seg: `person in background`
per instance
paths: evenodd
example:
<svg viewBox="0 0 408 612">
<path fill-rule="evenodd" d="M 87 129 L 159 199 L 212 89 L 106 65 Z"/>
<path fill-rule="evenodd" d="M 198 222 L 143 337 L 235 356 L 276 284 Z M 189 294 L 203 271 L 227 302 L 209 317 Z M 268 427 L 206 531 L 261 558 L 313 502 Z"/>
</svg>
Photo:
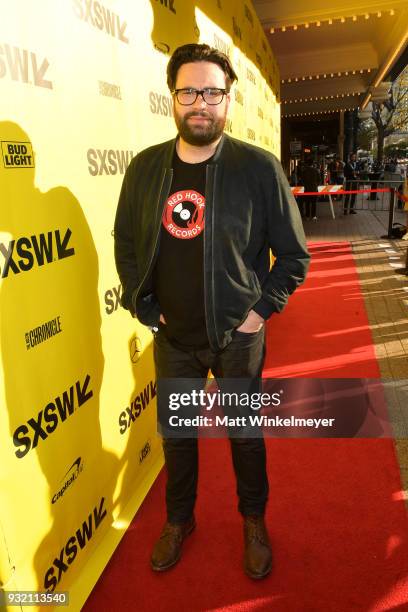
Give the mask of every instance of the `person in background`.
<svg viewBox="0 0 408 612">
<path fill-rule="evenodd" d="M 318 169 L 314 167 L 312 158 L 307 158 L 305 161 L 305 166 L 302 173 L 302 179 L 305 192 L 317 192 L 321 179 L 320 173 Z M 310 195 L 305 197 L 304 195 L 306 207 L 306 218 L 317 221 L 316 208 L 317 210 L 317 195 Z"/>
<path fill-rule="evenodd" d="M 346 182 L 345 187 L 345 191 L 352 190 L 356 190 L 358 185 L 356 181 L 358 178 L 356 164 L 356 160 L 357 158 L 356 153 L 352 152 L 349 157 L 349 160 L 346 164 L 344 170 Z M 351 214 L 356 214 L 356 211 L 354 209 L 355 204 L 356 194 L 346 194 L 344 202 L 344 215 Z"/>
</svg>

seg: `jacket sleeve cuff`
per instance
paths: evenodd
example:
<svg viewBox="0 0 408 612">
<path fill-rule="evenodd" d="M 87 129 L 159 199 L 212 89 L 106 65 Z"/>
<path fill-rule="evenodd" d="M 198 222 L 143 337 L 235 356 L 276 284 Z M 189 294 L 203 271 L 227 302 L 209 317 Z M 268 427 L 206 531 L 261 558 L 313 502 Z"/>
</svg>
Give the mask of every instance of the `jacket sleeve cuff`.
<svg viewBox="0 0 408 612">
<path fill-rule="evenodd" d="M 261 298 L 252 308 L 256 313 L 266 320 L 275 312 L 277 311 L 274 304 L 268 301 L 263 298 Z"/>
</svg>

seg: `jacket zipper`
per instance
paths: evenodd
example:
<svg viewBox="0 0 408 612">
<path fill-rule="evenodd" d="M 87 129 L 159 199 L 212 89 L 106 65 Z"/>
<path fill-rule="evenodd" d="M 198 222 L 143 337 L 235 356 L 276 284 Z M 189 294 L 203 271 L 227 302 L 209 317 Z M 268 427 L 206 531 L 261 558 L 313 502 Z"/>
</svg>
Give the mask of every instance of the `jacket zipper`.
<svg viewBox="0 0 408 612">
<path fill-rule="evenodd" d="M 160 234 L 161 224 L 161 219 L 163 211 L 163 206 L 160 206 L 160 204 L 165 202 L 168 197 L 170 189 L 173 173 L 173 169 L 165 169 L 163 175 L 160 187 L 156 211 L 155 225 L 157 225 L 157 212 L 160 211 L 160 222 L 157 228 L 155 241 L 152 253 L 145 273 L 142 280 L 132 296 L 132 301 L 135 312 L 136 312 L 136 302 L 140 291 L 151 270 L 152 265 L 157 249 L 158 242 Z M 170 179 L 166 190 L 166 194 L 164 198 L 162 197 L 163 188 L 167 173 Z"/>
<path fill-rule="evenodd" d="M 213 252 L 214 234 L 213 230 L 214 220 L 214 185 L 217 166 L 207 166 L 206 181 L 206 213 L 209 209 L 208 202 L 211 202 L 210 206 L 211 220 L 211 258 L 210 262 L 211 292 L 208 292 L 207 273 L 208 266 L 206 266 L 207 259 L 207 249 L 206 245 L 209 237 L 205 238 L 208 233 L 209 219 L 206 218 L 204 233 L 204 293 L 205 297 L 204 302 L 205 315 L 208 337 L 210 346 L 214 352 L 219 351 L 219 345 L 215 320 L 215 309 L 214 305 L 215 301 L 214 290 L 214 259 Z M 210 314 L 212 316 L 210 321 Z"/>
</svg>

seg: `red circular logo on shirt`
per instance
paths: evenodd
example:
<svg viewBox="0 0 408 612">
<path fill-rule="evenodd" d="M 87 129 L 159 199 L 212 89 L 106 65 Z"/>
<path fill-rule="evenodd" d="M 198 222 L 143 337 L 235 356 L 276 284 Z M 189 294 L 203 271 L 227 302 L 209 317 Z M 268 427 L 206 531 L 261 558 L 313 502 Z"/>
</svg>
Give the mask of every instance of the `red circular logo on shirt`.
<svg viewBox="0 0 408 612">
<path fill-rule="evenodd" d="M 181 239 L 193 239 L 200 235 L 204 228 L 205 197 L 198 192 L 193 190 L 183 190 L 174 193 L 168 198 L 163 216 L 163 225 L 170 234 L 176 238 Z"/>
</svg>

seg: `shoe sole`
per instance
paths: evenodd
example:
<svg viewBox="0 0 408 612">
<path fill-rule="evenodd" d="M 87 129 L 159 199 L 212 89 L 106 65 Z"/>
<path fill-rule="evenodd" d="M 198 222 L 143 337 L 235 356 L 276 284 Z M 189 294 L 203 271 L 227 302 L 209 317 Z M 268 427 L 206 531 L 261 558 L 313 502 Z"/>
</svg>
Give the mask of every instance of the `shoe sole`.
<svg viewBox="0 0 408 612">
<path fill-rule="evenodd" d="M 158 572 L 163 572 L 169 569 L 175 565 L 179 560 L 180 560 L 182 551 L 180 547 L 180 551 L 179 554 L 175 560 L 165 566 L 156 566 L 151 562 L 150 564 L 153 571 Z M 192 532 L 195 528 L 197 523 L 193 523 L 192 525 L 186 533 L 183 539 L 182 545 L 183 544 L 185 540 Z"/>
</svg>

